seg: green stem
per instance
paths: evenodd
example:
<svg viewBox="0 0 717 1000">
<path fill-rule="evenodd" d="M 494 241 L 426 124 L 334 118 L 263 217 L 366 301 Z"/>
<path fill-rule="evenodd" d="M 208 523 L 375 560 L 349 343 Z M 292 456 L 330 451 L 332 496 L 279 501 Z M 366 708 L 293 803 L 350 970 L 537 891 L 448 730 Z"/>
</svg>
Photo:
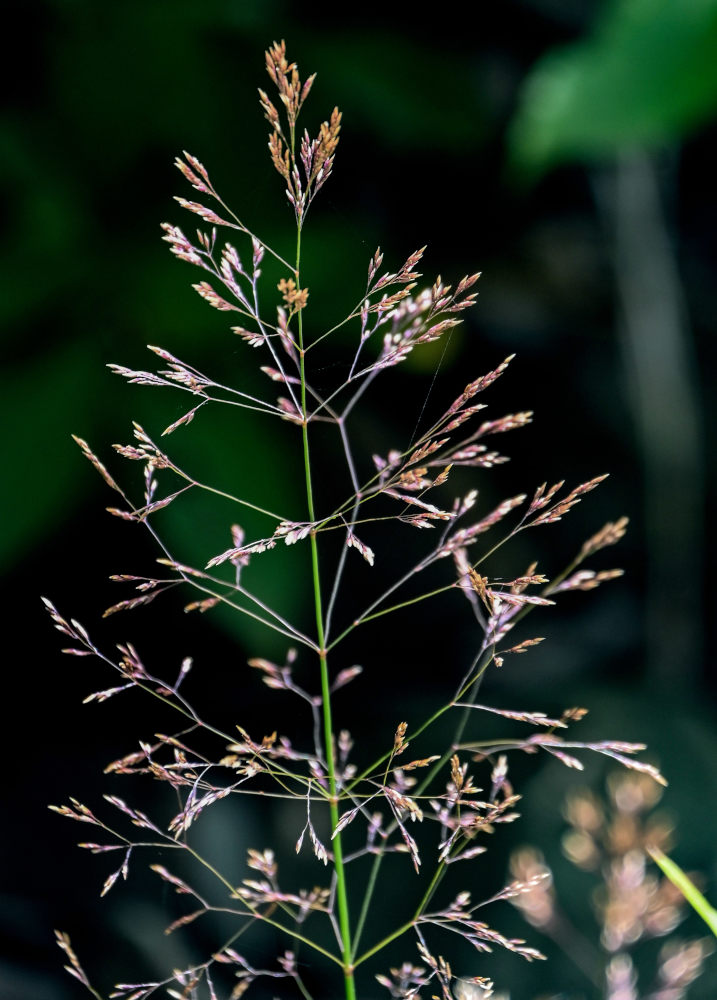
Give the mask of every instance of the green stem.
<svg viewBox="0 0 717 1000">
<path fill-rule="evenodd" d="M 339 820 L 337 788 L 329 675 L 325 642 L 324 616 L 321 595 L 318 548 L 316 532 L 312 531 L 310 540 L 314 602 L 320 665 L 324 743 L 329 784 L 331 825 L 334 830 Z M 346 1000 L 356 1000 L 352 958 L 349 907 L 341 837 L 340 832 L 333 839 L 334 866 L 336 877 L 336 894 L 343 963 L 343 968 Z M 298 312 L 298 328 L 302 421 L 302 436 L 308 515 L 311 522 L 316 520 L 314 503 L 308 434 L 307 393 L 305 370 L 305 353 L 303 342 L 302 311 Z M 297 287 L 300 287 L 301 228 L 297 228 L 296 269 Z"/>
<path fill-rule="evenodd" d="M 312 996 L 308 991 L 303 982 L 300 976 L 297 974 L 295 978 L 296 984 L 305 1000 L 313 1000 Z"/>
<path fill-rule="evenodd" d="M 425 908 L 428 904 L 445 871 L 446 863 L 444 859 L 437 867 L 429 885 L 424 895 L 415 912 L 412 923 L 415 923 L 422 914 Z"/>
</svg>

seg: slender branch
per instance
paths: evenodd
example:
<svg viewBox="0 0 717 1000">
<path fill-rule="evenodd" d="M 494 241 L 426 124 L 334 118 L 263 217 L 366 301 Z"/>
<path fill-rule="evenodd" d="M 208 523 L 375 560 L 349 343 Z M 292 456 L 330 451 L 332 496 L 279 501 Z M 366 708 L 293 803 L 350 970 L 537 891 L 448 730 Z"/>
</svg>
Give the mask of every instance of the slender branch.
<svg viewBox="0 0 717 1000">
<path fill-rule="evenodd" d="M 256 236 L 239 218 L 234 212 L 221 198 L 212 185 L 209 188 L 211 194 L 222 207 L 235 221 L 240 230 L 252 239 L 256 239 L 256 241 L 278 261 L 288 269 L 291 273 L 295 273 L 294 268 L 269 245 Z"/>
<path fill-rule="evenodd" d="M 367 883 L 358 920 L 356 926 L 352 943 L 352 956 L 356 954 L 366 920 L 370 907 L 382 861 L 385 855 L 382 849 L 381 851 L 375 854 L 372 866 Z"/>
<path fill-rule="evenodd" d="M 235 497 L 233 495 L 198 481 L 178 467 L 174 462 L 171 462 L 170 467 L 173 472 L 193 485 L 207 491 L 265 515 L 279 522 L 285 520 L 282 516 L 243 499 Z"/>
<path fill-rule="evenodd" d="M 358 958 L 354 962 L 355 969 L 368 959 L 409 930 L 415 925 L 415 918 L 402 925 L 392 933 L 385 937 L 375 945 L 365 952 Z"/>
<path fill-rule="evenodd" d="M 342 416 L 345 419 L 349 414 L 364 393 L 368 388 L 378 373 L 379 369 L 376 369 L 369 373 L 368 376 L 345 407 Z M 353 378 L 358 378 L 361 376 L 356 376 Z"/>
</svg>

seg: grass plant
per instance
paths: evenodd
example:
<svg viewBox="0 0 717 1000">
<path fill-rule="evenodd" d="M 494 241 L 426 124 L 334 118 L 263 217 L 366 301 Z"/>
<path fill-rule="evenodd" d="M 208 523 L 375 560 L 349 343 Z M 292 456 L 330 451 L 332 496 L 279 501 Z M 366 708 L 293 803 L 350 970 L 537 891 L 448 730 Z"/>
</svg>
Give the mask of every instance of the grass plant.
<svg viewBox="0 0 717 1000">
<path fill-rule="evenodd" d="M 237 998 L 259 980 L 272 996 L 364 998 L 379 989 L 404 1000 L 422 995 L 488 999 L 495 987 L 481 971 L 481 955 L 498 946 L 528 961 L 543 957 L 536 949 L 489 926 L 487 904 L 528 893 L 543 876 L 515 880 L 486 899 L 463 888 L 448 891 L 455 870 L 473 887 L 490 834 L 516 819 L 519 799 L 509 776 L 510 753 L 548 754 L 577 769 L 583 750 L 605 756 L 660 782 L 659 772 L 637 756 L 644 746 L 615 740 L 584 742 L 567 733 L 586 712 L 571 706 L 559 715 L 482 704 L 478 693 L 486 672 L 543 641 L 538 635 L 513 631 L 531 612 L 551 606 L 565 591 L 593 589 L 621 571 L 588 569 L 584 562 L 625 534 L 626 518 L 607 524 L 584 543 L 570 565 L 549 577 L 530 564 L 524 571 L 495 573 L 496 555 L 516 535 L 556 524 L 606 477 L 599 476 L 573 486 L 545 483 L 484 510 L 475 488 L 450 491 L 458 470 L 472 469 L 482 476 L 508 459 L 492 446 L 495 437 L 530 423 L 529 411 L 483 420 L 483 395 L 510 365 L 512 355 L 451 393 L 433 417 L 423 413 L 413 439 L 383 454 L 359 454 L 351 425 L 355 411 L 411 352 L 446 337 L 476 300 L 477 272 L 449 286 L 440 277 L 424 287 L 418 270 L 425 247 L 387 270 L 377 249 L 346 315 L 327 330 L 312 323 L 310 287 L 302 269 L 302 243 L 313 201 L 332 174 L 342 118 L 336 107 L 314 133 L 298 128 L 315 76 L 302 80 L 282 41 L 265 54 L 274 96 L 258 91 L 268 124 L 270 160 L 283 182 L 296 229 L 293 256 L 272 248 L 226 205 L 200 160 L 186 152 L 175 164 L 200 200 L 176 199 L 201 224 L 195 238 L 171 222 L 162 226 L 171 253 L 202 272 L 193 287 L 208 304 L 226 315 L 248 363 L 256 355 L 268 391 L 221 381 L 157 346 L 149 348 L 161 365 L 156 372 L 109 366 L 129 382 L 188 395 L 188 410 L 159 434 L 135 423 L 133 443 L 114 447 L 121 457 L 144 468 L 142 496 L 124 487 L 83 439 L 77 443 L 117 498 L 109 512 L 148 530 L 158 546 L 159 575 L 115 577 L 134 594 L 107 609 L 108 615 L 149 604 L 161 593 L 183 587 L 194 591 L 185 611 L 205 612 L 222 605 L 278 634 L 289 648 L 283 663 L 255 655 L 249 662 L 269 687 L 301 702 L 307 723 L 288 735 L 264 730 L 245 701 L 229 729 L 194 708 L 182 689 L 193 662 L 187 657 L 176 674 L 167 678 L 158 649 L 146 655 L 127 641 L 108 653 L 81 624 L 45 601 L 70 655 L 97 658 L 118 674 L 118 683 L 88 696 L 95 703 L 140 688 L 176 714 L 177 730 L 152 736 L 107 768 L 115 775 L 150 777 L 166 785 L 178 803 L 167 823 L 112 794 L 100 809 L 74 800 L 53 809 L 94 829 L 88 851 L 121 859 L 102 888 L 106 895 L 144 853 L 171 859 L 151 869 L 188 903 L 168 929 L 185 934 L 211 914 L 223 916 L 228 931 L 205 958 L 154 981 L 117 983 L 108 996 L 129 1000 L 165 995 L 183 1000 Z M 354 633 L 378 618 L 395 614 L 397 635 L 436 597 L 453 591 L 475 623 L 478 640 L 462 664 L 440 669 L 432 710 L 410 726 L 398 713 L 391 731 L 366 734 L 374 742 L 355 746 L 349 728 L 361 725 L 360 712 L 335 696 L 361 674 L 350 653 Z M 206 407 L 233 407 L 240 440 L 243 410 L 279 425 L 300 457 L 303 518 L 289 516 L 290 503 L 252 494 L 234 496 L 222 484 L 204 483 L 165 449 L 164 438 L 185 428 Z M 292 860 L 264 842 L 247 850 L 246 876 L 238 883 L 202 853 L 195 835 L 197 824 L 209 824 L 220 800 L 241 795 L 293 804 L 295 850 L 313 852 L 315 873 L 309 888 L 293 887 Z M 205 566 L 188 566 L 171 552 L 161 536 L 161 510 L 201 491 L 236 509 L 236 523 L 226 523 L 226 549 L 206 552 Z M 299 622 L 252 587 L 255 561 L 273 559 L 286 545 L 296 548 L 296 569 L 286 586 L 310 591 L 313 615 Z M 413 532 L 425 543 L 421 555 L 356 609 L 356 595 L 369 589 L 375 561 L 403 548 L 402 538 Z M 400 917 L 389 934 L 373 932 L 387 863 L 405 865 Z M 477 976 L 457 978 L 451 966 L 452 942 L 458 937 L 475 949 Z M 256 959 L 253 933 L 273 927 L 282 949 L 266 969 Z M 65 932 L 57 934 L 70 971 L 97 999 L 108 995 L 92 986 Z M 211 873 L 211 894 L 177 873 L 176 855 Z M 504 721 L 507 735 L 486 740 L 481 722 L 487 713 Z M 404 964 L 385 968 L 398 945 L 404 949 Z M 264 529 L 249 533 L 244 518 Z M 347 354 L 337 364 L 334 343 Z"/>
</svg>

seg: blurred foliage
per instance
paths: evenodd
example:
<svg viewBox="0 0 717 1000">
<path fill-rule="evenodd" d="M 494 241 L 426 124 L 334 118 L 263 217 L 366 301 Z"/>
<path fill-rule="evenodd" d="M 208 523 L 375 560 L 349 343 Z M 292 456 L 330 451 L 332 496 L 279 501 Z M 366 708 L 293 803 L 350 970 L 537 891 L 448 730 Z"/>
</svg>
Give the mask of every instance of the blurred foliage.
<svg viewBox="0 0 717 1000">
<path fill-rule="evenodd" d="M 520 104 L 511 127 L 510 152 L 514 167 L 535 176 L 562 162 L 607 157 L 622 149 L 660 144 L 679 138 L 713 116 L 717 102 L 717 2 L 713 0 L 610 0 L 603 4 L 587 37 L 567 46 L 549 50 L 532 69 L 524 82 Z"/>
</svg>

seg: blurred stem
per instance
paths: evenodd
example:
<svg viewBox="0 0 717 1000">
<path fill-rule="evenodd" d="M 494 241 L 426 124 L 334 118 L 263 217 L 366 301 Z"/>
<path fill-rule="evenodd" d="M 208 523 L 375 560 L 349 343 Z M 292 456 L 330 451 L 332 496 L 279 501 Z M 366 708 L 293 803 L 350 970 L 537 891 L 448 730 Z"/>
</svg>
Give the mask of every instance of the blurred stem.
<svg viewBox="0 0 717 1000">
<path fill-rule="evenodd" d="M 564 954 L 571 960 L 573 964 L 593 985 L 599 989 L 603 986 L 605 974 L 604 961 L 599 950 L 559 911 L 555 911 L 546 923 L 539 928 L 544 935 L 553 941 Z"/>
<path fill-rule="evenodd" d="M 717 937 L 717 912 L 681 868 L 655 846 L 648 848 L 648 852 L 663 873 L 682 894 L 686 900 L 701 917 L 705 922 L 715 937 Z"/>
<path fill-rule="evenodd" d="M 330 686 L 327 659 L 316 531 L 312 530 L 310 537 L 312 576 L 321 679 L 323 730 L 326 762 L 329 783 L 331 828 L 335 829 L 339 821 Z M 336 893 L 343 962 L 343 969 L 346 1000 L 356 1000 L 352 960 L 349 909 L 341 837 L 340 833 L 333 838 L 334 867 L 336 875 Z M 308 515 L 312 523 L 316 521 L 314 503 L 308 434 L 307 399 L 302 314 L 301 309 L 298 313 L 298 336 L 299 344 L 303 448 Z M 296 262 L 297 289 L 300 289 L 301 231 L 300 225 L 297 229 Z"/>
<path fill-rule="evenodd" d="M 414 926 L 419 919 L 433 892 L 441 878 L 445 867 L 445 862 L 442 861 L 438 866 L 428 887 L 411 920 L 407 922 L 384 938 L 358 958 L 355 963 L 358 966 L 388 945 Z"/>
<path fill-rule="evenodd" d="M 380 951 L 390 943 L 400 937 L 414 926 L 414 919 L 407 922 L 385 937 L 375 945 L 361 955 L 354 963 L 356 967 Z"/>
<path fill-rule="evenodd" d="M 617 298 L 622 316 L 622 353 L 629 380 L 628 395 L 643 462 L 643 497 L 647 547 L 646 609 L 647 667 L 652 679 L 666 694 L 688 693 L 695 688 L 701 655 L 702 603 L 700 589 L 702 565 L 703 512 L 702 435 L 698 411 L 699 390 L 690 332 L 673 240 L 665 216 L 655 159 L 639 149 L 618 159 L 612 172 L 595 177 L 596 200 L 612 243 Z"/>
<path fill-rule="evenodd" d="M 441 860 L 434 873 L 430 883 L 415 912 L 413 922 L 414 923 L 419 919 L 428 905 L 446 870 L 446 860 Z"/>
<path fill-rule="evenodd" d="M 362 905 L 352 944 L 352 953 L 355 957 L 363 930 L 370 905 L 376 885 L 377 879 L 385 853 L 380 850 L 375 856 L 363 898 Z"/>
</svg>

